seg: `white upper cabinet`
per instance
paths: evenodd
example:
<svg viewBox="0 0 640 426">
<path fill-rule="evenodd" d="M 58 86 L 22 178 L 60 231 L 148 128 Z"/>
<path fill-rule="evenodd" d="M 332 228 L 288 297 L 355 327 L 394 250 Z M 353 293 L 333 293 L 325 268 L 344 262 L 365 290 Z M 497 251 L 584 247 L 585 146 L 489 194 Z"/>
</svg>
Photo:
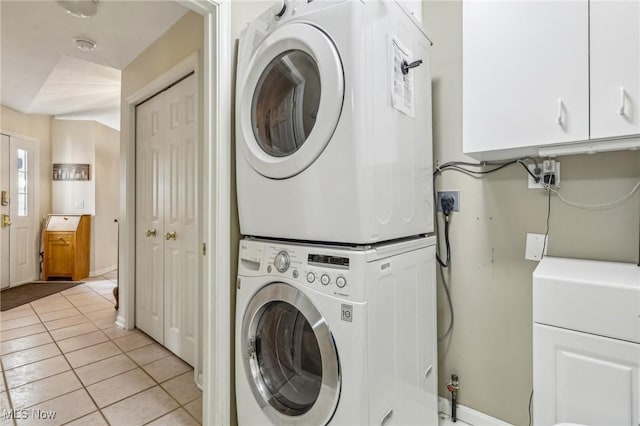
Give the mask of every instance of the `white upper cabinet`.
<svg viewBox="0 0 640 426">
<path fill-rule="evenodd" d="M 588 1 L 496 1 L 468 0 L 463 3 L 463 143 L 465 154 L 519 148 L 520 153 L 528 153 L 525 148 L 587 139 L 589 131 L 588 18 Z M 514 156 L 509 153 L 496 153 L 498 157 Z"/>
<path fill-rule="evenodd" d="M 640 0 L 609 1 L 603 0 L 591 0 L 590 5 L 590 73 L 591 139 L 636 135 L 640 133 Z"/>
<path fill-rule="evenodd" d="M 517 0 L 463 0 L 463 151 L 481 160 L 511 158 L 559 150 L 550 145 L 563 145 L 562 150 L 568 153 L 630 148 L 629 142 L 620 142 L 621 137 L 635 136 L 633 147 L 638 145 L 640 130 L 640 0 L 567 0 L 545 1 Z M 616 142 L 606 141 L 617 138 Z"/>
</svg>

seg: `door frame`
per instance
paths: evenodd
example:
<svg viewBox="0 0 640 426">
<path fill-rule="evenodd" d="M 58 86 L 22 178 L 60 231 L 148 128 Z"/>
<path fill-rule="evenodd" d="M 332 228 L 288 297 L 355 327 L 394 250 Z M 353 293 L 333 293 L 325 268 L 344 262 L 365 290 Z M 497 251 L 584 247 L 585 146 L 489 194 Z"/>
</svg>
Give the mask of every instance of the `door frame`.
<svg viewBox="0 0 640 426">
<path fill-rule="evenodd" d="M 232 76 L 231 5 L 228 0 L 185 0 L 177 2 L 204 17 L 204 46 L 201 58 L 195 57 L 195 70 L 201 90 L 200 105 L 202 109 L 200 131 L 202 145 L 202 194 L 208 194 L 215 188 L 213 197 L 202 196 L 201 230 L 203 234 L 203 241 L 207 246 L 207 253 L 203 260 L 201 273 L 203 292 L 202 341 L 200 345 L 203 349 L 203 424 L 230 424 L 231 420 L 231 321 L 230 216 L 231 200 L 230 196 Z M 139 97 L 146 93 L 150 96 L 169 85 L 161 76 L 127 99 L 127 106 L 123 119 L 129 122 L 129 132 L 121 141 L 121 188 L 119 261 L 120 311 L 116 323 L 129 330 L 135 326 L 135 128 L 135 105 L 144 99 Z M 185 68 L 193 67 L 194 57 L 189 57 L 166 74 L 184 72 Z M 198 64 L 201 59 L 201 71 Z"/>
<path fill-rule="evenodd" d="M 35 147 L 34 164 L 35 164 L 34 175 L 35 188 L 34 189 L 34 229 L 36 234 L 40 236 L 39 240 L 36 244 L 34 280 L 38 280 L 40 277 L 40 273 L 39 269 L 40 265 L 40 253 L 42 233 L 41 224 L 42 218 L 40 218 L 40 180 L 41 176 L 40 171 L 40 140 L 32 137 L 23 135 L 12 131 L 8 131 L 0 129 L 0 134 L 6 135 L 10 138 L 23 139 L 34 143 Z M 27 283 L 18 284 L 14 286 L 9 285 L 7 288 L 16 287 Z"/>
</svg>

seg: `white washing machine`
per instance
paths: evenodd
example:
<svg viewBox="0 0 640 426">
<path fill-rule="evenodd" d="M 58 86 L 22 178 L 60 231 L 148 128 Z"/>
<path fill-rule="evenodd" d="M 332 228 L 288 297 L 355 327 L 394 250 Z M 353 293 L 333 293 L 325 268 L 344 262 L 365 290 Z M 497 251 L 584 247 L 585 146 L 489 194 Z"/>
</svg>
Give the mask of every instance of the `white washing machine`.
<svg viewBox="0 0 640 426">
<path fill-rule="evenodd" d="M 236 97 L 237 188 L 241 232 L 245 235 L 289 239 L 363 244 L 433 232 L 431 84 L 428 57 L 430 42 L 419 25 L 398 2 L 377 0 L 358 1 L 330 0 L 300 1 L 286 1 L 251 23 L 240 37 Z"/>
<path fill-rule="evenodd" d="M 640 270 L 636 264 L 546 257 L 540 262 L 533 275 L 533 350 L 534 424 L 544 426 L 562 423 L 593 425 L 637 426 L 640 422 Z"/>
<path fill-rule="evenodd" d="M 436 340 L 435 237 L 424 237 L 378 246 L 355 248 L 306 245 L 245 238 L 240 243 L 236 312 L 236 394 L 239 425 L 408 425 L 412 424 L 437 425 L 437 365 Z"/>
</svg>

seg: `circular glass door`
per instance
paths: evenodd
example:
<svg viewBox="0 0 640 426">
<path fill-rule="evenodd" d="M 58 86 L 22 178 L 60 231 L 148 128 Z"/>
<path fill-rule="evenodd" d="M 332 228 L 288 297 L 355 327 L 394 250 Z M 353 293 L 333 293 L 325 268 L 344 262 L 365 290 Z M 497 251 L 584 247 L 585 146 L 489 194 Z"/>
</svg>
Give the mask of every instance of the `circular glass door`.
<svg viewBox="0 0 640 426">
<path fill-rule="evenodd" d="M 298 423 L 325 424 L 331 419 L 337 405 L 340 387 L 339 363 L 334 341 L 325 321 L 306 295 L 292 286 L 282 283 L 275 283 L 262 288 L 253 298 L 244 315 L 243 328 L 245 369 L 254 395 L 267 416 L 277 424 Z"/>
<path fill-rule="evenodd" d="M 344 85 L 342 65 L 338 54 L 332 42 L 322 31 L 308 24 L 296 23 L 285 25 L 276 30 L 263 41 L 247 65 L 245 74 L 239 73 L 236 119 L 239 146 L 247 160 L 256 171 L 269 178 L 281 179 L 293 176 L 303 171 L 320 155 L 333 135 L 341 113 L 344 96 Z"/>
</svg>

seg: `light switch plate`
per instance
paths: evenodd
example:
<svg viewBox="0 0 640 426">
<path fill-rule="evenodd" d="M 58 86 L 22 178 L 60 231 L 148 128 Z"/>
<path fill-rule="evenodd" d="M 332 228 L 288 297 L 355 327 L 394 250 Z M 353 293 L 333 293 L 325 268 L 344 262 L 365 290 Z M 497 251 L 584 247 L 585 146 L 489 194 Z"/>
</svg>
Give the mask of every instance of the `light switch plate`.
<svg viewBox="0 0 640 426">
<path fill-rule="evenodd" d="M 525 260 L 540 261 L 542 257 L 543 251 L 544 247 L 544 255 L 548 254 L 547 253 L 548 245 L 548 237 L 543 234 L 536 234 L 528 233 L 526 239 Z M 547 241 L 547 244 L 545 244 L 545 237 Z"/>
</svg>

